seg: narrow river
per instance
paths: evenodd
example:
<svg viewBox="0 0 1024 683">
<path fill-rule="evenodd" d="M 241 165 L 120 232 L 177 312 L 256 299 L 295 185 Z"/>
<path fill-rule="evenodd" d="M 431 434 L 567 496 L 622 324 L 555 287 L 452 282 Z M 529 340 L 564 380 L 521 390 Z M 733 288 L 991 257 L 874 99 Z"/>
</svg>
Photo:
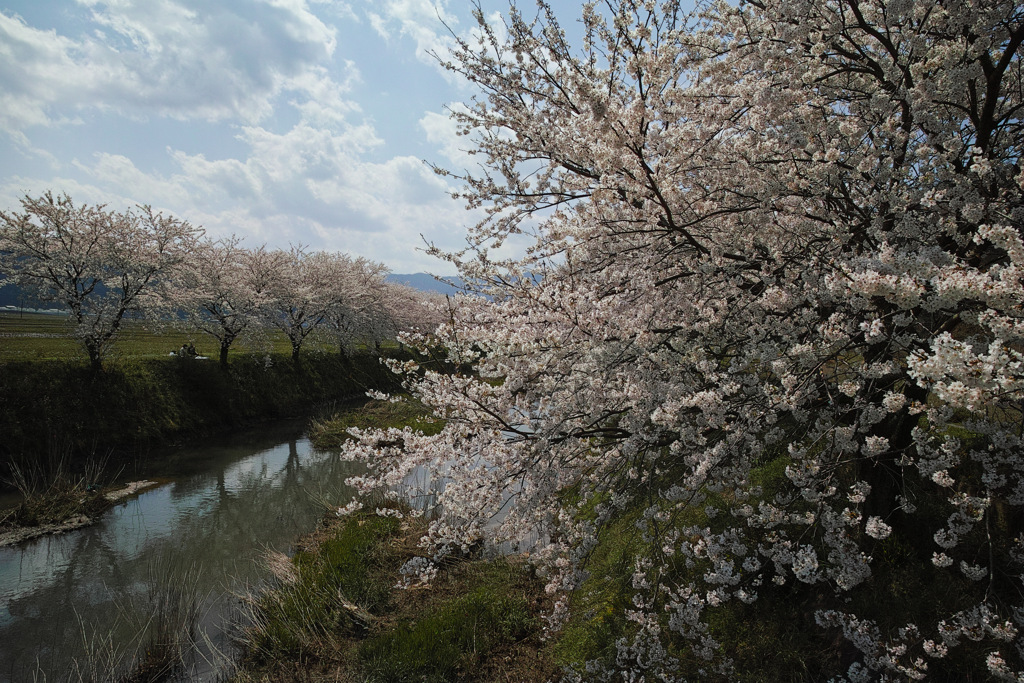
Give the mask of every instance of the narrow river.
<svg viewBox="0 0 1024 683">
<path fill-rule="evenodd" d="M 146 477 L 163 476 L 167 482 L 107 512 L 95 526 L 0 549 L 0 682 L 85 680 L 106 675 L 143 652 L 153 637 L 160 615 L 185 602 L 198 605 L 197 642 L 181 680 L 214 681 L 237 652 L 235 639 L 246 593 L 265 583 L 269 576 L 260 559 L 269 550 L 290 553 L 295 539 L 317 526 L 326 502 L 339 504 L 351 495 L 343 483 L 356 467 L 339 459 L 335 453 L 315 451 L 301 433 L 301 424 L 252 431 L 220 442 L 180 450 L 161 459 L 159 469 L 143 473 Z"/>
</svg>

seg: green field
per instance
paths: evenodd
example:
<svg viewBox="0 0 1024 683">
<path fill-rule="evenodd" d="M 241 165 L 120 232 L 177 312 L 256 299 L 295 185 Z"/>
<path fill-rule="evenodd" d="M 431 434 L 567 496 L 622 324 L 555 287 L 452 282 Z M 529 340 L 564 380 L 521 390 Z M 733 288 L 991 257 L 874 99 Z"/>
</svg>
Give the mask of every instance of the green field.
<svg viewBox="0 0 1024 683">
<path fill-rule="evenodd" d="M 67 315 L 10 311 L 0 311 L 0 363 L 39 360 L 87 360 L 85 350 L 73 336 L 73 327 Z M 111 357 L 150 358 L 167 357 L 185 342 L 193 342 L 199 354 L 217 359 L 219 344 L 214 338 L 198 330 L 190 330 L 168 324 L 128 320 L 124 324 L 113 346 Z M 249 353 L 290 354 L 290 344 L 283 334 L 276 329 L 268 332 L 263 343 L 246 345 L 241 340 L 232 346 L 231 355 Z M 318 351 L 336 352 L 337 347 L 326 335 L 318 336 L 314 333 L 304 345 L 303 352 Z"/>
</svg>

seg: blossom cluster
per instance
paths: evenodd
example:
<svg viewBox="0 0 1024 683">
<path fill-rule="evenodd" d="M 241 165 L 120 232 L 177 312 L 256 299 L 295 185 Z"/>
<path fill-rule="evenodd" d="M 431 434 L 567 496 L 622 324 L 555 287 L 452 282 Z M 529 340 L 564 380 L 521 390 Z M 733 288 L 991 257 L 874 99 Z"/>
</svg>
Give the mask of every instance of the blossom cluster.
<svg viewBox="0 0 1024 683">
<path fill-rule="evenodd" d="M 443 515 L 427 530 L 425 549 L 462 548 L 484 536 L 531 551 L 558 600 L 552 628 L 572 618 L 569 595 L 597 581 L 588 571 L 605 532 L 629 519 L 637 538 L 620 641 L 574 674 L 588 680 L 676 680 L 726 675 L 748 665 L 710 617 L 744 607 L 767 616 L 783 595 L 800 595 L 817 605 L 803 632 L 843 640 L 858 656 L 834 680 L 921 680 L 965 642 L 980 643 L 991 675 L 1009 681 L 1024 671 L 1022 558 L 1015 535 L 1023 511 L 1024 252 L 1019 87 L 1024 20 L 1013 2 L 994 0 L 939 5 L 926 1 L 716 3 L 687 18 L 676 2 L 621 1 L 585 6 L 583 53 L 572 52 L 550 9 L 530 22 L 513 7 L 501 32 L 480 15 L 479 43 L 459 43 L 450 65 L 487 95 L 452 113 L 487 165 L 482 174 L 462 176 L 466 201 L 487 211 L 463 253 L 447 255 L 483 296 L 461 298 L 429 347 L 443 350 L 454 374 L 403 367 L 409 390 L 447 422 L 436 437 L 407 431 L 360 434 L 347 451 L 371 466 L 364 488 L 400 486 L 416 471 L 435 471 Z M 536 237 L 524 258 L 496 260 L 488 249 L 524 232 Z M 881 605 L 907 570 L 925 577 L 904 605 Z"/>
</svg>

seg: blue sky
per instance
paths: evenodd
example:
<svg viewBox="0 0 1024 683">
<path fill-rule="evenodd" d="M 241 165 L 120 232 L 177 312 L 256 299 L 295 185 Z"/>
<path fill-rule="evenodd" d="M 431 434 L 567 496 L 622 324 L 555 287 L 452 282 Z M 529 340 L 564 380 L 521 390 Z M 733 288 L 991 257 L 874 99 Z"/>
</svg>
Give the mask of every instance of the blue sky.
<svg viewBox="0 0 1024 683">
<path fill-rule="evenodd" d="M 314 249 L 340 250 L 384 262 L 395 272 L 451 273 L 450 267 L 421 253 L 422 236 L 446 248 L 460 248 L 466 228 L 477 217 L 447 195 L 449 188 L 422 160 L 462 169 L 467 161 L 444 106 L 469 99 L 474 90 L 440 68 L 427 51 L 444 49 L 451 39 L 442 21 L 461 34 L 473 26 L 468 0 L 16 0 L 0 0 L 0 208 L 17 210 L 19 197 L 50 191 L 68 193 L 79 203 L 104 203 L 117 210 L 144 203 L 204 227 L 211 236 L 239 234 L 250 246 L 304 244 Z M 572 24 L 580 4 L 564 1 L 566 24 Z M 507 9 L 507 2 L 484 1 L 487 14 Z"/>
</svg>

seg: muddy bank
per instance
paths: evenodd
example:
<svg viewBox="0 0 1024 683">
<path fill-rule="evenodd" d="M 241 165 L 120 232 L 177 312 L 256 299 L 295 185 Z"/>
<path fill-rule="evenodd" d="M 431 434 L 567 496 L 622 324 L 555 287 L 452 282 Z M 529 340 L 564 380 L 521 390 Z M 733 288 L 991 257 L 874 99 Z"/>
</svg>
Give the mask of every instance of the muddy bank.
<svg viewBox="0 0 1024 683">
<path fill-rule="evenodd" d="M 0 524 L 0 548 L 17 544 L 46 535 L 58 534 L 84 527 L 93 523 L 109 508 L 155 486 L 161 485 L 158 481 L 142 480 L 128 483 L 119 487 L 87 495 L 81 498 L 81 506 L 89 513 L 75 512 L 63 519 L 28 525 L 18 522 L 17 508 L 8 515 L 12 518 Z M 45 501 L 38 501 L 37 505 L 45 505 Z"/>
</svg>

